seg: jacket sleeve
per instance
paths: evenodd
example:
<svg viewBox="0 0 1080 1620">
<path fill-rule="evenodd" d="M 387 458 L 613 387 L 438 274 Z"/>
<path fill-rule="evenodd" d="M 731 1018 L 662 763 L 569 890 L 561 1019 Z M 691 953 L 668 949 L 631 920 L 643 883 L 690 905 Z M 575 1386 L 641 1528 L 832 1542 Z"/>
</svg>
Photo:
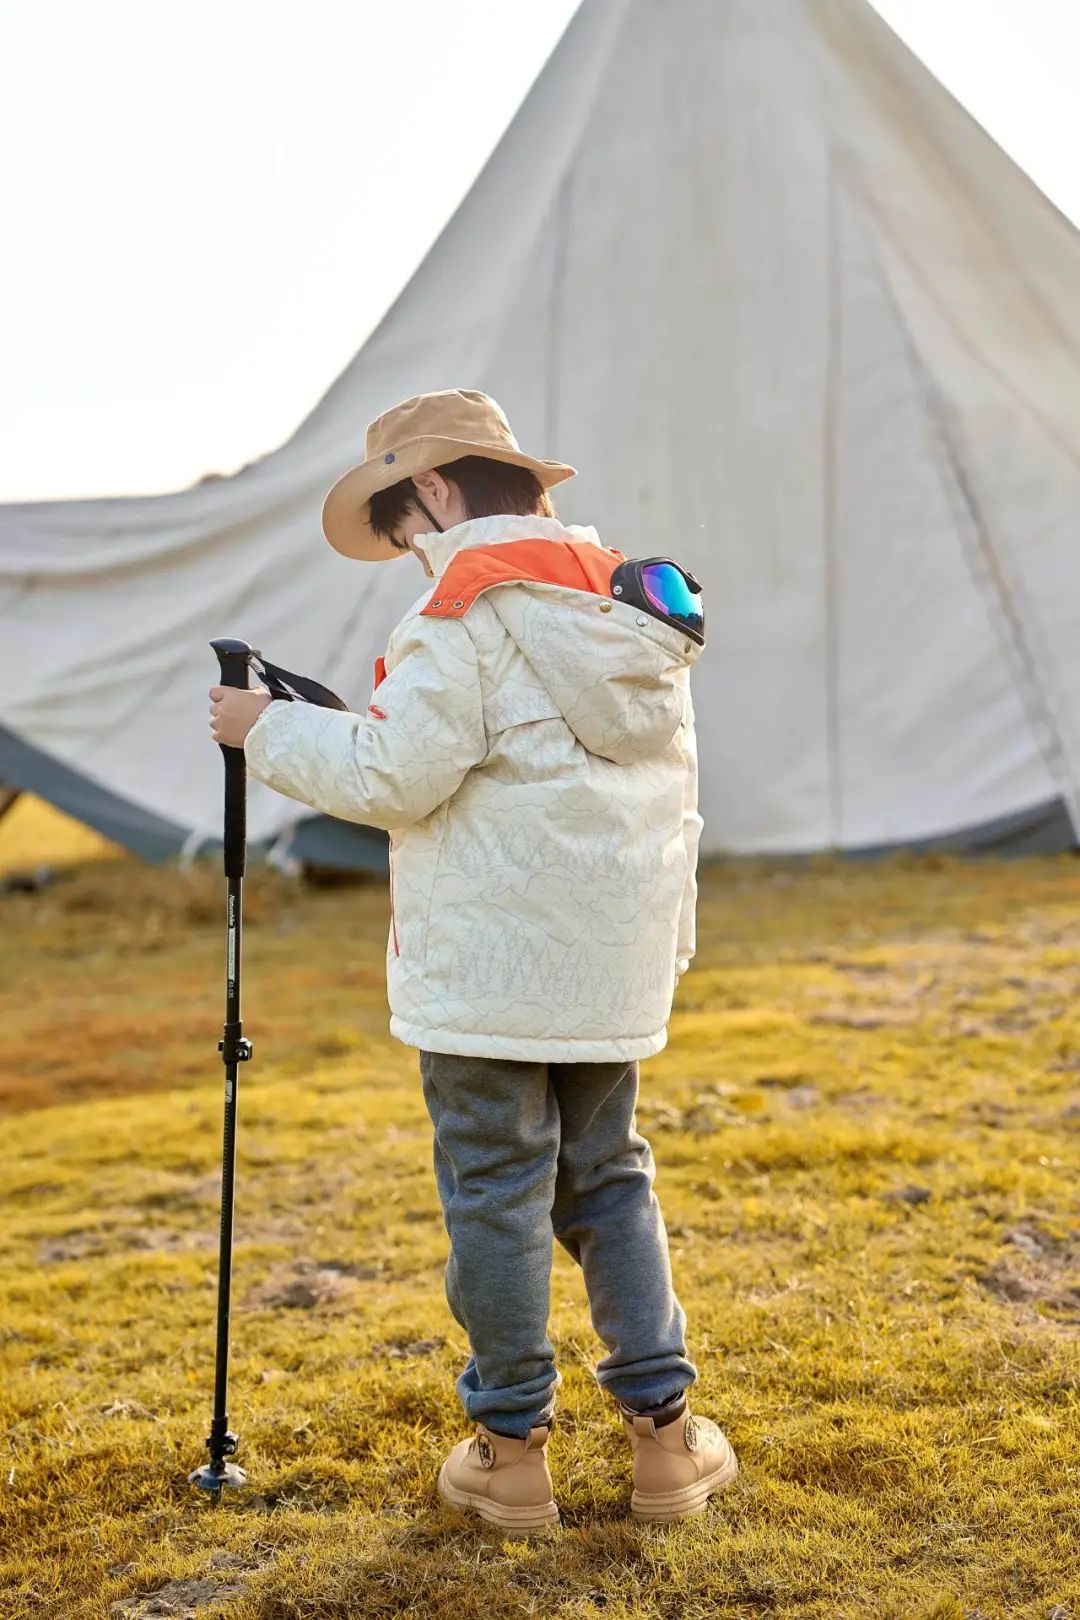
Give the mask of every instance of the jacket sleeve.
<svg viewBox="0 0 1080 1620">
<path fill-rule="evenodd" d="M 469 770 L 483 761 L 488 751 L 476 649 L 470 633 L 460 620 L 424 618 L 416 614 L 395 630 L 387 651 L 387 676 L 379 683 L 367 714 L 325 709 L 299 701 L 269 703 L 246 735 L 244 751 L 251 774 L 274 790 L 330 815 L 389 831 L 422 820 L 457 790 Z"/>
<path fill-rule="evenodd" d="M 698 811 L 698 766 L 694 712 L 690 682 L 687 678 L 687 697 L 682 743 L 686 768 L 682 824 L 687 856 L 687 868 L 679 920 L 676 971 L 677 977 L 686 971 L 696 950 L 697 863 L 703 820 Z"/>
</svg>

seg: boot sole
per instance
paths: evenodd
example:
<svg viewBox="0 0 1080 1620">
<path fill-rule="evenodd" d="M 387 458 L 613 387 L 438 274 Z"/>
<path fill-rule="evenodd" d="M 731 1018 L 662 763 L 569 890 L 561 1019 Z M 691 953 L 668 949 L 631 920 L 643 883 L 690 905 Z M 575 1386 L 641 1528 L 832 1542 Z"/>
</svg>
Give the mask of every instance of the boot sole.
<svg viewBox="0 0 1080 1620">
<path fill-rule="evenodd" d="M 663 1493 L 643 1493 L 635 1489 L 631 1498 L 631 1514 L 638 1521 L 664 1523 L 702 1512 L 706 1506 L 710 1495 L 733 1481 L 738 1473 L 738 1461 L 735 1453 L 728 1442 L 728 1456 L 718 1469 L 691 1485 L 675 1491 Z"/>
<path fill-rule="evenodd" d="M 521 1534 L 541 1530 L 551 1525 L 560 1523 L 560 1509 L 554 1501 L 544 1505 L 509 1506 L 465 1492 L 452 1485 L 446 1477 L 445 1463 L 438 1477 L 437 1489 L 444 1501 L 457 1508 L 474 1510 L 486 1522 L 498 1528 Z"/>
</svg>

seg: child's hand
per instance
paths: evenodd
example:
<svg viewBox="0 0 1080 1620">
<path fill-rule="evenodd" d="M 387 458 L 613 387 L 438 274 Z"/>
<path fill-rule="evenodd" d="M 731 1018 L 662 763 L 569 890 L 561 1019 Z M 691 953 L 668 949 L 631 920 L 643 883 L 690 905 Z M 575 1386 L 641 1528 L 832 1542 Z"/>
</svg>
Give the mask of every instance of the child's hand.
<svg viewBox="0 0 1080 1620">
<path fill-rule="evenodd" d="M 213 686 L 208 690 L 211 699 L 210 724 L 214 742 L 228 746 L 241 747 L 254 722 L 272 700 L 269 690 L 262 685 L 247 689 L 219 686 Z"/>
</svg>

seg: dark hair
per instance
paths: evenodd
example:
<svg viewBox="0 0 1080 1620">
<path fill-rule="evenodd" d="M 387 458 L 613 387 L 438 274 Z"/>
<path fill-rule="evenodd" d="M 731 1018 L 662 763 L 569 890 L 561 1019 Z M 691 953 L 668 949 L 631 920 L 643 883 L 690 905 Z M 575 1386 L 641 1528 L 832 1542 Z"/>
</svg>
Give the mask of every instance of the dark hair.
<svg viewBox="0 0 1080 1620">
<path fill-rule="evenodd" d="M 503 514 L 556 516 L 550 496 L 531 469 L 481 456 L 467 455 L 434 469 L 458 486 L 469 518 Z M 369 522 L 372 530 L 400 550 L 409 548 L 393 538 L 393 531 L 412 507 L 417 492 L 412 480 L 408 477 L 371 497 Z"/>
</svg>

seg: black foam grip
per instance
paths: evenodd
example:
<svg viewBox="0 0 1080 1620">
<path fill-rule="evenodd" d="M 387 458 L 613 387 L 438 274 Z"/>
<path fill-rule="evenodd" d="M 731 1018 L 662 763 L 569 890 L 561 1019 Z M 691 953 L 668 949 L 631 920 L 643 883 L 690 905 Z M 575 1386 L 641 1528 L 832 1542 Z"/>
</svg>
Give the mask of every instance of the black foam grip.
<svg viewBox="0 0 1080 1620">
<path fill-rule="evenodd" d="M 229 878 L 244 877 L 246 861 L 246 760 L 242 749 L 220 744 L 225 761 L 224 857 L 225 875 Z"/>
<path fill-rule="evenodd" d="M 246 864 L 246 759 L 243 748 L 220 744 L 225 764 L 224 865 L 226 878 L 242 878 Z M 210 642 L 219 660 L 222 685 L 242 689 L 248 688 L 248 661 L 252 648 L 246 643 L 229 637 Z"/>
</svg>

